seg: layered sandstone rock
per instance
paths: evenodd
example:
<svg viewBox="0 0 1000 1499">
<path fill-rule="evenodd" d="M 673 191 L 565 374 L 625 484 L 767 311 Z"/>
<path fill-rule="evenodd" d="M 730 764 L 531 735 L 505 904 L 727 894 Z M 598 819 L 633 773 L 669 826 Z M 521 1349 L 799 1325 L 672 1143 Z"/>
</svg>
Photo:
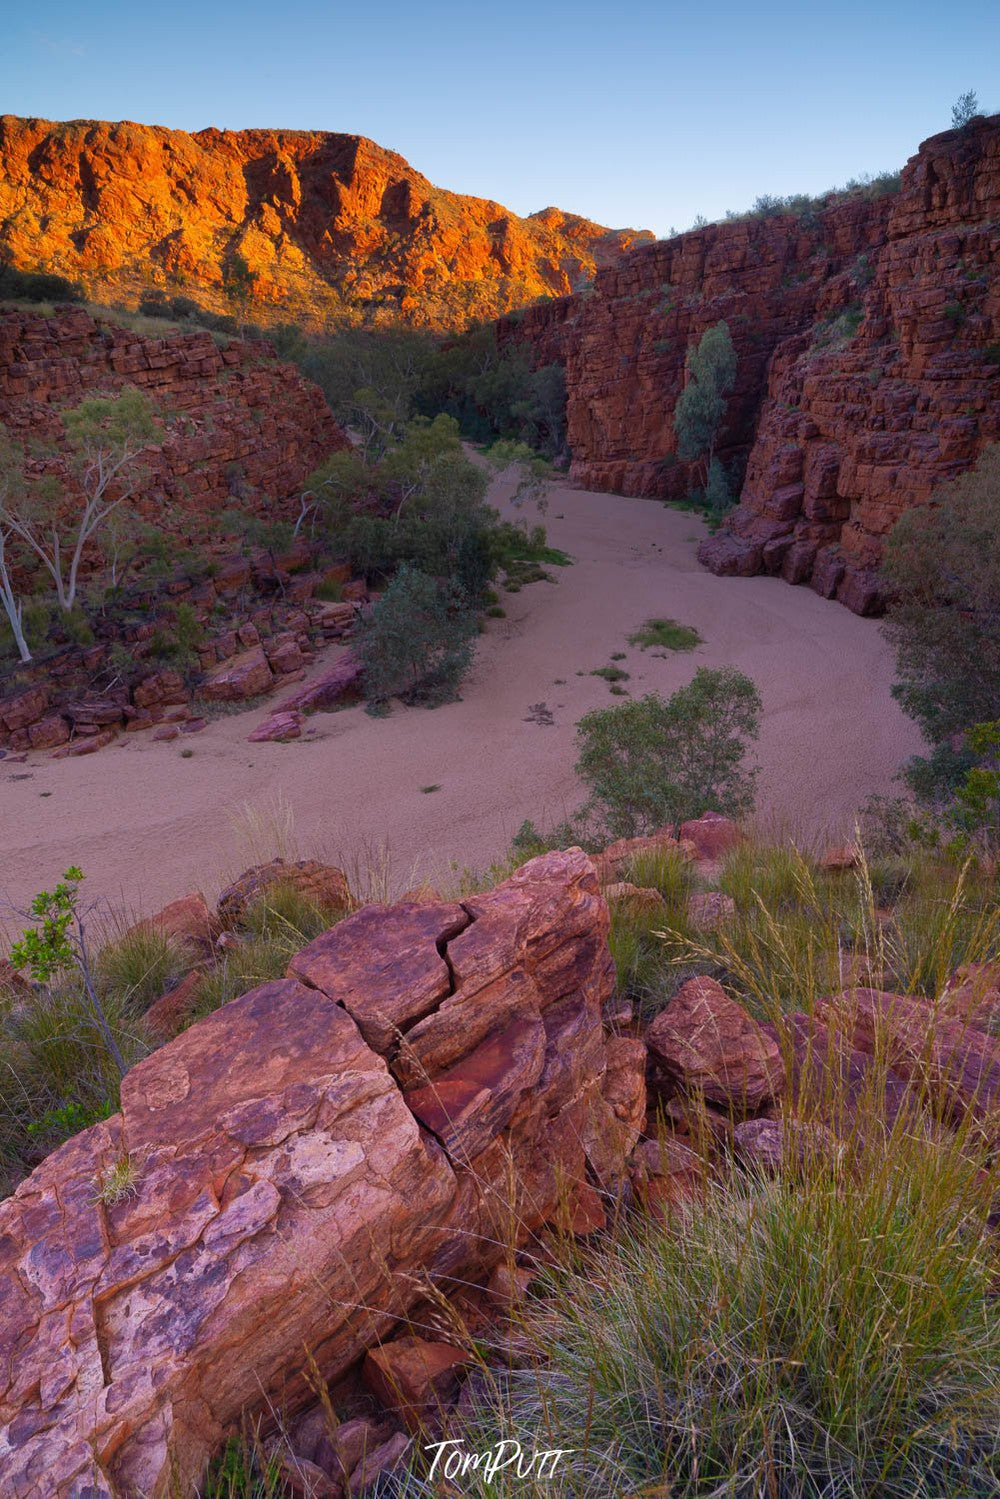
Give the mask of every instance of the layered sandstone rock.
<svg viewBox="0 0 1000 1499">
<path fill-rule="evenodd" d="M 649 232 L 614 231 L 551 207 L 522 220 L 494 202 L 439 190 L 398 155 L 363 137 L 319 132 L 267 130 L 185 132 L 124 122 L 76 121 L 63 124 L 5 116 L 0 119 L 0 247 L 24 269 L 47 268 L 83 282 L 94 298 L 142 297 L 152 283 L 220 310 L 229 310 L 223 290 L 224 267 L 237 251 L 255 275 L 253 316 L 261 320 L 324 323 L 347 306 L 386 310 L 420 324 L 457 327 L 473 317 L 492 316 L 540 295 L 562 295 Z"/>
<path fill-rule="evenodd" d="M 307 1349 L 326 1378 L 335 1378 L 390 1334 L 432 1281 L 481 1277 L 576 1194 L 588 1201 L 588 1172 L 611 1188 L 621 1181 L 644 1113 L 642 1043 L 605 1040 L 600 1011 L 612 988 L 607 911 L 589 861 L 577 850 L 535 859 L 504 885 L 457 906 L 440 902 L 358 912 L 293 960 L 290 978 L 262 986 L 202 1020 L 133 1068 L 122 1082 L 122 1112 L 77 1136 L 45 1160 L 0 1210 L 0 1472 L 11 1499 L 167 1495 L 196 1482 L 206 1459 L 245 1409 L 294 1411 L 308 1399 L 301 1374 Z M 380 1361 L 389 1391 L 404 1384 L 391 1354 Z"/>
<path fill-rule="evenodd" d="M 0 309 L 0 420 L 14 440 L 57 449 L 64 440 L 59 411 L 93 394 L 113 394 L 130 385 L 145 392 L 164 423 L 165 441 L 142 456 L 149 475 L 136 504 L 142 519 L 188 542 L 218 539 L 217 516 L 238 497 L 241 510 L 273 516 L 294 495 L 293 515 L 304 479 L 334 450 L 348 445 L 320 391 L 293 367 L 279 361 L 268 344 L 234 339 L 220 347 L 207 332 L 143 335 L 74 307 L 59 307 L 50 317 L 19 309 Z"/>
<path fill-rule="evenodd" d="M 764 571 L 813 588 L 863 614 L 881 608 L 877 571 L 886 534 L 905 507 L 926 502 L 934 485 L 966 469 L 987 444 L 1000 438 L 1000 299 L 996 233 L 1000 219 L 1000 116 L 930 138 L 906 166 L 898 195 L 839 198 L 805 216 L 789 214 L 712 225 L 633 252 L 597 276 L 594 291 L 536 308 L 501 326 L 501 338 L 528 339 L 540 363 L 558 359 L 566 367 L 568 436 L 576 477 L 591 488 L 678 498 L 703 479 L 677 456 L 672 412 L 683 384 L 686 349 L 712 324 L 727 320 L 738 352 L 738 375 L 721 433 L 720 457 L 744 480 L 738 512 L 719 534 L 702 544 L 700 559 L 715 572 L 745 576 Z"/>
</svg>

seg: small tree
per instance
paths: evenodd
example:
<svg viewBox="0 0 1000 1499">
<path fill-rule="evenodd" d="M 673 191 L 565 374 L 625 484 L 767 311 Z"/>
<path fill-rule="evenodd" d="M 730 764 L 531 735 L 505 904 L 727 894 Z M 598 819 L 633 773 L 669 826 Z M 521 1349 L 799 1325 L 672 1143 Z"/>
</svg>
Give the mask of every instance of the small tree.
<svg viewBox="0 0 1000 1499">
<path fill-rule="evenodd" d="M 654 693 L 634 701 L 588 714 L 576 725 L 580 754 L 575 768 L 592 795 L 584 812 L 600 820 L 611 837 L 632 837 L 714 810 L 737 818 L 748 814 L 753 807 L 756 770 L 745 765 L 749 742 L 758 738 L 761 700 L 753 681 L 731 668 L 699 668 L 691 682 L 666 700 Z"/>
<path fill-rule="evenodd" d="M 725 413 L 726 397 L 735 383 L 737 359 L 728 324 L 723 321 L 705 331 L 698 345 L 689 347 L 686 361 L 687 381 L 675 405 L 674 422 L 680 458 L 690 461 L 703 460 L 706 485 L 711 470 L 719 427 Z"/>
<path fill-rule="evenodd" d="M 226 259 L 222 267 L 222 282 L 224 294 L 229 302 L 241 332 L 246 322 L 256 283 L 256 274 L 252 271 L 243 255 L 234 251 Z"/>
<path fill-rule="evenodd" d="M 968 90 L 959 96 L 951 111 L 952 129 L 963 129 L 981 113 L 977 93 L 973 90 Z"/>
<path fill-rule="evenodd" d="M 13 584 L 9 547 L 16 530 L 8 517 L 23 503 L 25 491 L 24 464 L 24 453 L 10 442 L 4 429 L 0 425 L 0 597 L 22 664 L 31 661 L 31 653 L 23 631 L 23 603 Z"/>
<path fill-rule="evenodd" d="M 52 480 L 9 485 L 5 492 L 0 481 L 0 527 L 17 536 L 35 554 L 53 581 L 60 607 L 69 613 L 75 605 L 80 564 L 86 545 L 103 528 L 112 514 L 133 499 L 147 476 L 139 460 L 142 450 L 161 438 L 147 397 L 135 388 L 114 397 L 90 397 L 62 416 L 68 444 L 66 464 L 79 493 L 79 502 L 68 519 L 69 506 L 63 503 Z"/>
<path fill-rule="evenodd" d="M 366 692 L 372 709 L 385 712 L 389 699 L 398 696 L 405 702 L 434 706 L 453 699 L 473 658 L 473 643 L 477 630 L 475 619 L 459 594 L 405 563 L 358 630 L 358 653 L 363 664 Z"/>
<path fill-rule="evenodd" d="M 23 601 L 14 588 L 7 553 L 7 546 L 14 531 L 0 522 L 0 599 L 9 623 L 21 663 L 31 662 L 32 656 L 23 629 Z"/>
<path fill-rule="evenodd" d="M 15 969 L 27 968 L 37 983 L 48 984 L 55 974 L 74 968 L 80 975 L 96 1027 L 120 1074 L 124 1075 L 126 1067 L 122 1054 L 112 1031 L 94 979 L 87 943 L 84 917 L 79 908 L 79 885 L 85 876 L 78 867 L 72 865 L 52 891 L 42 891 L 32 901 L 31 912 L 37 919 L 37 925 L 25 930 L 20 940 L 11 946 L 10 960 Z"/>
</svg>

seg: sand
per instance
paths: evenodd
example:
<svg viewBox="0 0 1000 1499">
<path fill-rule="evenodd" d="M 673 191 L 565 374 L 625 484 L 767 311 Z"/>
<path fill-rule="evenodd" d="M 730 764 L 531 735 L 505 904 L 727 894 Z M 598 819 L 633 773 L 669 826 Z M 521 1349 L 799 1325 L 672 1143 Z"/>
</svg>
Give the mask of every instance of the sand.
<svg viewBox="0 0 1000 1499">
<path fill-rule="evenodd" d="M 267 714 L 267 708 L 214 719 L 201 734 L 162 744 L 141 733 L 93 756 L 55 762 L 43 753 L 13 767 L 0 761 L 0 895 L 21 906 L 72 862 L 84 868 L 87 893 L 133 912 L 150 911 L 193 888 L 212 895 L 272 840 L 271 827 L 294 819 L 294 852 L 352 864 L 376 847 L 388 848 L 396 892 L 423 878 L 453 882 L 455 867 L 478 869 L 503 852 L 524 817 L 553 822 L 582 799 L 574 773 L 574 726 L 584 712 L 619 701 L 591 671 L 625 650 L 630 693 L 672 692 L 701 665 L 731 664 L 755 679 L 764 701 L 758 805 L 761 814 L 806 839 L 834 839 L 850 831 L 856 809 L 873 792 L 889 792 L 901 761 L 920 747 L 919 735 L 891 699 L 892 658 L 875 621 L 859 619 L 837 604 L 770 578 L 718 579 L 697 566 L 694 549 L 705 530 L 698 518 L 651 501 L 586 492 L 561 483 L 551 487 L 545 520 L 551 543 L 568 551 L 575 564 L 502 599 L 508 617 L 489 621 L 460 701 L 435 710 L 396 708 L 388 719 L 372 719 L 359 707 L 311 717 L 308 737 L 286 744 L 248 744 L 247 735 Z M 700 631 L 704 645 L 663 659 L 626 644 L 626 636 L 650 616 L 669 616 Z M 552 724 L 536 721 L 538 703 L 550 710 Z M 253 849 L 245 807 L 258 826 Z M 316 673 L 336 655 L 336 648 L 316 663 Z M 505 510 L 504 490 L 491 497 Z"/>
</svg>

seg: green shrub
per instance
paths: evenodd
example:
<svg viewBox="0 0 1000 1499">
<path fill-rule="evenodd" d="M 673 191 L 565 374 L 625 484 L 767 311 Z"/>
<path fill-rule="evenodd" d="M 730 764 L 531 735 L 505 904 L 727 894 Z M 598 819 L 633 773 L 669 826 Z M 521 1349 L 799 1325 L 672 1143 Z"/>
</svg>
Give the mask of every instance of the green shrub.
<svg viewBox="0 0 1000 1499">
<path fill-rule="evenodd" d="M 628 644 L 646 649 L 653 647 L 685 652 L 694 649 L 703 642 L 699 632 L 695 629 L 668 618 L 651 618 L 640 628 L 627 637 Z"/>
<path fill-rule="evenodd" d="M 318 600 L 326 602 L 341 602 L 343 597 L 343 584 L 337 580 L 329 579 L 320 581 L 314 591 L 314 597 Z"/>
<path fill-rule="evenodd" d="M 714 810 L 739 818 L 749 812 L 753 806 L 755 771 L 744 766 L 748 745 L 759 733 L 760 697 L 752 681 L 730 668 L 699 668 L 692 681 L 666 701 L 656 694 L 586 715 L 576 727 L 580 753 L 576 769 L 590 792 L 590 806 L 612 837 L 629 837 Z"/>
<path fill-rule="evenodd" d="M 706 330 L 698 344 L 689 346 L 686 363 L 686 382 L 674 408 L 674 425 L 677 436 L 677 450 L 682 459 L 703 461 L 706 481 L 711 473 L 717 436 L 726 408 L 726 399 L 736 380 L 737 359 L 728 324 L 723 321 Z"/>
<path fill-rule="evenodd" d="M 941 804 L 977 762 L 975 752 L 954 745 L 973 726 L 995 720 L 1000 696 L 1000 612 L 995 608 L 1000 589 L 1000 445 L 985 450 L 976 467 L 934 490 L 934 504 L 905 510 L 887 539 L 884 571 L 891 601 L 885 632 L 896 650 L 897 682 L 892 691 L 906 713 L 916 720 L 932 749 L 931 756 L 912 761 L 907 777 L 918 796 L 930 805 Z"/>
<path fill-rule="evenodd" d="M 0 259 L 0 299 L 7 299 L 43 303 L 77 302 L 83 299 L 83 289 L 78 284 L 58 275 L 46 273 L 17 270 L 7 261 Z"/>
<path fill-rule="evenodd" d="M 395 696 L 406 702 L 435 706 L 453 699 L 472 661 L 477 621 L 459 594 L 405 564 L 357 631 L 357 650 L 364 667 L 366 691 L 370 704 L 383 707 Z"/>
</svg>

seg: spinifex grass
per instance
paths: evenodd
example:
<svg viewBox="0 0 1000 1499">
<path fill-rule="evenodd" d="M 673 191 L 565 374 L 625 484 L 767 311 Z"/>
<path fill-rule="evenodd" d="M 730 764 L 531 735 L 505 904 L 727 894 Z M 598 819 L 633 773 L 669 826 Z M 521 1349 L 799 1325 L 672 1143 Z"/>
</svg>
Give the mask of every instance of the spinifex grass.
<svg viewBox="0 0 1000 1499">
<path fill-rule="evenodd" d="M 473 1452 L 514 1436 L 529 1450 L 558 1447 L 570 1452 L 545 1493 L 601 1499 L 611 1494 L 668 1493 L 675 1499 L 727 1495 L 739 1499 L 869 1499 L 949 1499 L 1000 1492 L 1000 1322 L 994 1298 L 995 1254 L 985 1223 L 997 1182 L 972 1137 L 917 1130 L 907 1114 L 888 1132 L 874 1105 L 840 1159 L 816 1157 L 778 1180 L 726 1172 L 668 1223 L 623 1219 L 591 1249 L 557 1267 L 519 1315 L 512 1346 L 478 1395 L 462 1435 Z M 490 1496 L 523 1493 L 515 1477 L 501 1473 Z M 471 1474 L 468 1493 L 487 1493 Z"/>
<path fill-rule="evenodd" d="M 865 962 L 877 986 L 936 1000 L 950 974 L 962 963 L 1000 958 L 1000 904 L 994 884 L 985 872 L 926 854 L 902 877 L 878 871 L 878 888 L 863 854 L 856 870 L 832 873 L 820 870 L 810 858 L 791 847 L 762 847 L 749 842 L 734 849 L 724 860 L 717 884 L 736 901 L 736 916 L 715 932 L 694 938 L 679 928 L 664 925 L 666 944 L 677 964 L 712 973 L 759 1017 L 768 1018 L 794 1009 L 812 1011 L 816 1001 L 843 988 L 858 960 Z M 889 896 L 892 906 L 880 904 Z"/>
<path fill-rule="evenodd" d="M 98 985 L 106 992 L 114 994 L 137 1014 L 142 1013 L 158 998 L 190 967 L 191 959 L 180 942 L 151 928 L 136 925 L 107 942 L 101 949 L 97 963 Z"/>
</svg>

